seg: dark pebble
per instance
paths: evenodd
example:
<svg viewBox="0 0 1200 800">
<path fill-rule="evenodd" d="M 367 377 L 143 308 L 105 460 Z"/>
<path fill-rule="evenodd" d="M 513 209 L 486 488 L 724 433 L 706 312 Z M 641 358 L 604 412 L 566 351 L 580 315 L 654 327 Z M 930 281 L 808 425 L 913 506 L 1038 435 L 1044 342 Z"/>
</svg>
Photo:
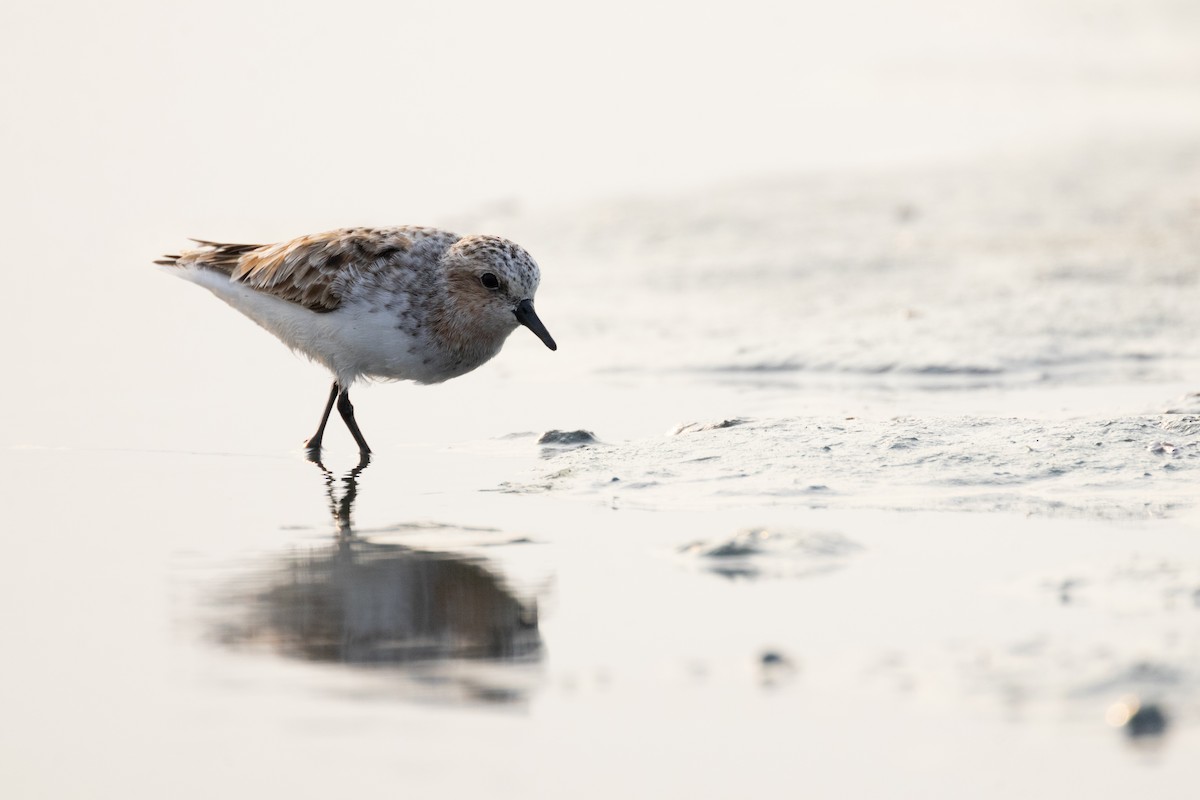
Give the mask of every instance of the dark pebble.
<svg viewBox="0 0 1200 800">
<path fill-rule="evenodd" d="M 1168 725 L 1168 718 L 1159 706 L 1152 704 L 1139 708 L 1137 712 L 1132 715 L 1126 724 L 1126 731 L 1131 738 L 1150 737 L 1160 736 L 1165 732 Z"/>
<path fill-rule="evenodd" d="M 566 431 L 552 430 L 543 434 L 538 441 L 539 445 L 583 445 L 596 443 L 597 439 L 592 432 L 584 430 Z"/>
</svg>

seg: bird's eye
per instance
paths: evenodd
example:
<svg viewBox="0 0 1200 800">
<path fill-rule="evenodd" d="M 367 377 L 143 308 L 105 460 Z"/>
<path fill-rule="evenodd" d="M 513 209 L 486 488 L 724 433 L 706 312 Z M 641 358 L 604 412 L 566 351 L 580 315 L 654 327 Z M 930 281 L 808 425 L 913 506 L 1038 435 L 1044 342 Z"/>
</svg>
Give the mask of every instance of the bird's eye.
<svg viewBox="0 0 1200 800">
<path fill-rule="evenodd" d="M 495 290 L 499 288 L 500 284 L 496 275 L 489 272 L 483 274 L 480 279 L 483 286 L 490 290 Z"/>
</svg>

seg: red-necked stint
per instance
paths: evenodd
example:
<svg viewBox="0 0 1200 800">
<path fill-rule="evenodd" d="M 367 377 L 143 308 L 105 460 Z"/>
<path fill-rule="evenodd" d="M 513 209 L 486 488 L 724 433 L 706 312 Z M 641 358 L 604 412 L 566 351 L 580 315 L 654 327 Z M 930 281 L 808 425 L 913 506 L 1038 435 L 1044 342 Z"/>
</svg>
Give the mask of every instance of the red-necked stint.
<svg viewBox="0 0 1200 800">
<path fill-rule="evenodd" d="M 310 454 L 319 454 L 326 424 L 334 403 L 364 456 L 371 451 L 357 425 L 347 391 L 361 377 L 437 383 L 462 375 L 492 359 L 519 324 L 528 327 L 552 351 L 558 347 L 534 311 L 533 300 L 541 276 L 536 262 L 521 246 L 496 236 L 466 236 L 426 227 L 345 228 L 271 245 L 242 245 L 193 240 L 202 248 L 169 255 L 154 263 L 170 267 L 173 273 L 205 287 L 286 343 L 333 372 L 334 382 L 317 431 L 305 444 Z"/>
</svg>

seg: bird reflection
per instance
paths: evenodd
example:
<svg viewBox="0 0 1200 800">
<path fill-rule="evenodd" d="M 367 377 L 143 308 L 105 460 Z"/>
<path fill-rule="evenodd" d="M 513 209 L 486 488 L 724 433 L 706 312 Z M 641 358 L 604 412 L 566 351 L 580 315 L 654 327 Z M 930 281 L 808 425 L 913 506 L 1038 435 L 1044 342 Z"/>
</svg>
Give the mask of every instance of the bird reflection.
<svg viewBox="0 0 1200 800">
<path fill-rule="evenodd" d="M 492 669 L 485 679 L 477 670 L 466 679 L 463 667 L 466 662 L 537 661 L 541 646 L 535 602 L 519 600 L 488 562 L 453 553 L 420 549 L 363 538 L 353 530 L 352 511 L 359 492 L 359 480 L 371 462 L 365 453 L 357 465 L 339 479 L 315 457 L 311 459 L 323 474 L 335 535 L 331 543 L 299 549 L 273 558 L 258 572 L 250 592 L 238 592 L 239 622 L 225 624 L 221 639 L 233 647 L 266 646 L 288 657 L 312 661 L 403 668 L 443 695 L 447 684 L 458 684 L 456 696 L 486 701 L 509 701 L 522 698 L 525 690 L 512 687 L 512 678 Z"/>
<path fill-rule="evenodd" d="M 341 482 L 345 487 L 341 497 L 337 497 L 336 486 L 337 482 L 333 474 L 320 459 L 319 450 L 306 450 L 306 459 L 317 466 L 324 476 L 324 482 L 336 533 L 340 539 L 352 534 L 351 514 L 357 491 L 359 477 L 370 464 L 370 453 L 362 452 L 358 464 L 343 477 Z"/>
</svg>

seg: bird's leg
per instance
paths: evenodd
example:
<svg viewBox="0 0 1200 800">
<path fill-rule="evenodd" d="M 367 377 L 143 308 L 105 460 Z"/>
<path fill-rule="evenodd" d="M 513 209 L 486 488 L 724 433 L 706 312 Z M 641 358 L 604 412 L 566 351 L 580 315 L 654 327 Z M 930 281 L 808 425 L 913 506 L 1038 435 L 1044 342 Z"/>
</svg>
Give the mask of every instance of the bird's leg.
<svg viewBox="0 0 1200 800">
<path fill-rule="evenodd" d="M 306 449 L 310 455 L 319 455 L 322 445 L 323 436 L 327 421 L 335 402 L 339 395 L 339 384 L 335 381 L 332 386 L 331 391 L 318 428 L 316 432 L 305 444 Z"/>
<path fill-rule="evenodd" d="M 355 420 L 353 407 L 348 396 L 348 389 L 342 389 L 337 398 L 337 407 L 340 414 L 360 449 L 360 454 L 369 454 L 371 451 Z"/>
</svg>

